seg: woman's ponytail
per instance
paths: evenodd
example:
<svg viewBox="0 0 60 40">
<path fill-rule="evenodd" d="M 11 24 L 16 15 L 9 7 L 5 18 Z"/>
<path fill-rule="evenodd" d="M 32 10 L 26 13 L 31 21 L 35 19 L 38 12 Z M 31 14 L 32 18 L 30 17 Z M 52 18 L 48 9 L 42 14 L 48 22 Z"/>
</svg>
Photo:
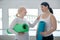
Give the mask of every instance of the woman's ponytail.
<svg viewBox="0 0 60 40">
<path fill-rule="evenodd" d="M 16 16 L 19 17 L 18 13 L 17 12 Z"/>
<path fill-rule="evenodd" d="M 52 8 L 49 7 L 50 14 L 51 12 L 53 15 L 53 11 Z"/>
</svg>

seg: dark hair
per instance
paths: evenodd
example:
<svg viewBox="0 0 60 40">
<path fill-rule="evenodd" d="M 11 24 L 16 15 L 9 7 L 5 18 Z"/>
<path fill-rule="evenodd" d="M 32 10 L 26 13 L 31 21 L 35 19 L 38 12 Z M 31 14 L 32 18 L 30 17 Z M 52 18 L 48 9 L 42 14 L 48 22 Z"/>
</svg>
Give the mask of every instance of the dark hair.
<svg viewBox="0 0 60 40">
<path fill-rule="evenodd" d="M 41 5 L 48 6 L 48 8 L 51 14 L 52 13 L 53 15 L 53 10 L 52 9 L 47 2 L 43 2 L 42 4 L 41 2 Z"/>
</svg>

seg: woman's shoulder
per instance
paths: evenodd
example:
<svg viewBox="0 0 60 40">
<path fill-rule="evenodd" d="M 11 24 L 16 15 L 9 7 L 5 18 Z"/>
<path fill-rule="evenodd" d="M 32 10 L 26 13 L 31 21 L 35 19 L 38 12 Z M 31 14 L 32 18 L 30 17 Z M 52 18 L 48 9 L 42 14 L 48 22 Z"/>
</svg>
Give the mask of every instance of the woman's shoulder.
<svg viewBox="0 0 60 40">
<path fill-rule="evenodd" d="M 17 17 L 14 19 L 18 20 L 22 20 L 22 18 Z"/>
<path fill-rule="evenodd" d="M 56 17 L 52 14 L 50 14 L 51 18 L 52 18 Z"/>
<path fill-rule="evenodd" d="M 15 20 L 27 22 L 28 21 L 27 18 L 21 19 L 23 18 L 16 17 Z"/>
<path fill-rule="evenodd" d="M 56 18 L 53 14 L 49 14 L 51 15 L 50 18 L 54 20 L 56 20 Z"/>
<path fill-rule="evenodd" d="M 13 19 L 16 21 L 19 19 L 17 17 Z"/>
</svg>

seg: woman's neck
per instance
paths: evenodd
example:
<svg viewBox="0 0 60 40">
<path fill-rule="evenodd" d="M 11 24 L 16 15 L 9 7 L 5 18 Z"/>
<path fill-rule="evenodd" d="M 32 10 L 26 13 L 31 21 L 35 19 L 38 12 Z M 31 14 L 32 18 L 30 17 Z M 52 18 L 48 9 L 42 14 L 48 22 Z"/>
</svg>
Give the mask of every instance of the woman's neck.
<svg viewBox="0 0 60 40">
<path fill-rule="evenodd" d="M 22 19 L 25 17 L 23 16 L 17 16 Z"/>
<path fill-rule="evenodd" d="M 47 11 L 42 13 L 46 14 L 49 14 L 51 12 Z"/>
</svg>

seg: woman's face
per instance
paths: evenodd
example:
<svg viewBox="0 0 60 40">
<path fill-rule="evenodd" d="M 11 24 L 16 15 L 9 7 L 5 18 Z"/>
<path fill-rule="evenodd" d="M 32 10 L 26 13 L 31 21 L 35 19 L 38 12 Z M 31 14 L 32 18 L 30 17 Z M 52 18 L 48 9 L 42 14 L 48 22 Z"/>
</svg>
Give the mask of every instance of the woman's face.
<svg viewBox="0 0 60 40">
<path fill-rule="evenodd" d="M 21 13 L 24 17 L 25 16 L 27 12 L 26 9 L 23 9 Z"/>
<path fill-rule="evenodd" d="M 48 11 L 48 7 L 43 5 L 41 5 L 41 10 L 44 12 Z"/>
<path fill-rule="evenodd" d="M 25 8 L 21 8 L 23 9 L 19 10 L 19 15 L 25 16 L 27 12 Z"/>
</svg>

